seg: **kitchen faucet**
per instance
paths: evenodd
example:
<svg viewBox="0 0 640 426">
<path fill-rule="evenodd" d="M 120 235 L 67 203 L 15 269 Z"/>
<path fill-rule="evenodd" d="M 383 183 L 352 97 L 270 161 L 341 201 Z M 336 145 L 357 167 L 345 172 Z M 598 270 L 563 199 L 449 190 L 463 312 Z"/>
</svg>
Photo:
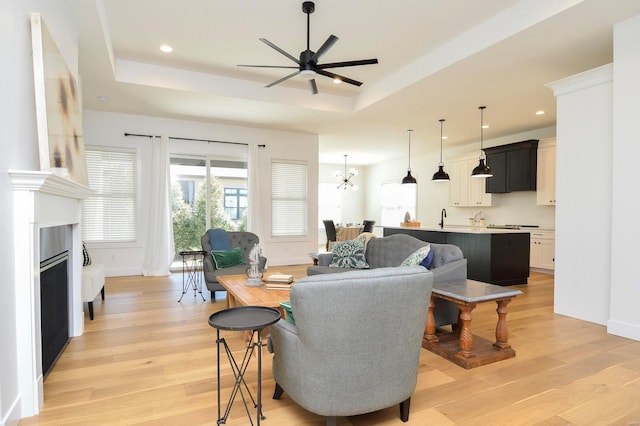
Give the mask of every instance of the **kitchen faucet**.
<svg viewBox="0 0 640 426">
<path fill-rule="evenodd" d="M 439 224 L 440 228 L 443 229 L 444 227 L 444 218 L 447 217 L 446 211 L 447 210 L 443 208 L 441 211 L 441 220 Z"/>
</svg>

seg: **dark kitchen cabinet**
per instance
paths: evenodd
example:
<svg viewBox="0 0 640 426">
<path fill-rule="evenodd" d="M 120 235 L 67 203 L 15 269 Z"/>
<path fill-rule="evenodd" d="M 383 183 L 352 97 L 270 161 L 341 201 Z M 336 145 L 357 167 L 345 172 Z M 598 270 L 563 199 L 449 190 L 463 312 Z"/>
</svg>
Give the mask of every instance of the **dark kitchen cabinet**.
<svg viewBox="0 0 640 426">
<path fill-rule="evenodd" d="M 384 236 L 396 234 L 407 234 L 427 242 L 452 244 L 458 246 L 467 260 L 467 278 L 479 281 L 503 286 L 519 284 L 527 284 L 530 266 L 530 233 L 518 231 L 510 232 L 487 230 L 483 232 L 453 232 L 406 228 L 384 227 Z"/>
<path fill-rule="evenodd" d="M 538 140 L 529 140 L 485 149 L 487 163 L 491 168 L 494 176 L 486 179 L 486 193 L 505 193 L 517 191 L 531 191 L 536 190 L 537 158 L 537 150 Z"/>
</svg>

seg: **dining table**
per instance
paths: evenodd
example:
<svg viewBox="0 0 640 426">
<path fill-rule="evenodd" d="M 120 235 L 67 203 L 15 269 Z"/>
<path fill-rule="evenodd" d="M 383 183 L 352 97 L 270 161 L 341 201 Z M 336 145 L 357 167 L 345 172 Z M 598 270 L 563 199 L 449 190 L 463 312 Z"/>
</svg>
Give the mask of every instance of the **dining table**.
<svg viewBox="0 0 640 426">
<path fill-rule="evenodd" d="M 354 226 L 336 226 L 336 241 L 343 241 L 352 240 L 362 233 L 363 229 L 363 225 L 358 225 Z"/>
</svg>

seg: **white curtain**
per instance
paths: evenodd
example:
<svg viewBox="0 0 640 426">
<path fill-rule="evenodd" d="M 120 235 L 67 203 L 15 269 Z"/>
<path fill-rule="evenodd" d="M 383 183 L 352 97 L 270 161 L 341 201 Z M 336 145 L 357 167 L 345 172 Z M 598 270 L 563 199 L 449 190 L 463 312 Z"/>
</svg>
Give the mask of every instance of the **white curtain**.
<svg viewBox="0 0 640 426">
<path fill-rule="evenodd" d="M 248 164 L 249 180 L 248 184 L 249 190 L 248 230 L 256 234 L 261 240 L 261 246 L 264 251 L 264 246 L 263 241 L 266 237 L 264 231 L 266 228 L 263 221 L 264 215 L 260 213 L 263 211 L 262 194 L 264 191 L 264 187 L 261 188 L 259 180 L 260 176 L 260 168 L 262 156 L 262 152 L 267 148 L 260 147 L 256 144 L 250 144 L 249 149 L 249 159 Z M 263 250 L 263 254 L 266 255 Z"/>
<path fill-rule="evenodd" d="M 163 276 L 170 275 L 170 266 L 174 256 L 174 248 L 170 206 L 170 180 L 168 146 L 168 138 L 164 136 L 159 139 L 152 137 L 152 162 L 150 171 L 151 185 L 150 202 L 147 220 L 147 236 L 145 246 L 145 253 L 142 266 L 143 276 Z"/>
</svg>

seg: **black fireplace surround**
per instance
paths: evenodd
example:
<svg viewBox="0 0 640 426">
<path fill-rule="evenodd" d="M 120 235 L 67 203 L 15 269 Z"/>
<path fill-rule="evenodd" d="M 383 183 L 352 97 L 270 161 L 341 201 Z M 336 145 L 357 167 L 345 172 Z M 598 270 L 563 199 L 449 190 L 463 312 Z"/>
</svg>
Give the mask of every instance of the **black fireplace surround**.
<svg viewBox="0 0 640 426">
<path fill-rule="evenodd" d="M 40 229 L 40 290 L 42 361 L 43 376 L 46 377 L 69 341 L 69 254 L 71 247 L 71 226 L 65 225 Z"/>
</svg>

